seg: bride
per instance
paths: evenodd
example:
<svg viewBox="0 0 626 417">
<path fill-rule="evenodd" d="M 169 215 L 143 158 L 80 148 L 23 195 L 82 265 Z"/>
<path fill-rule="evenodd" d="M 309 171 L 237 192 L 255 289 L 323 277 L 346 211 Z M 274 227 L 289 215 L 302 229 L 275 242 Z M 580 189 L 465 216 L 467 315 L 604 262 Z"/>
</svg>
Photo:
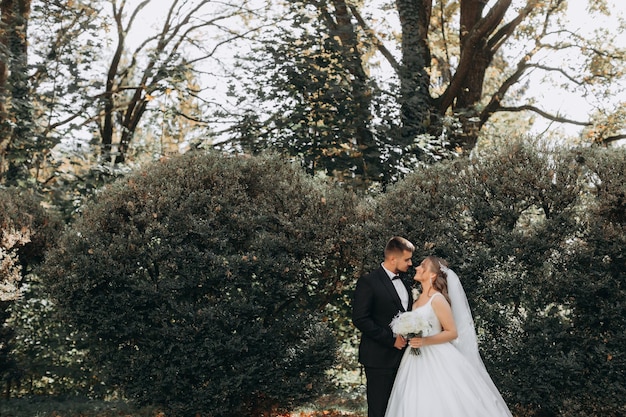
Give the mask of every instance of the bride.
<svg viewBox="0 0 626 417">
<path fill-rule="evenodd" d="M 508 417 L 512 416 L 499 392 L 493 383 L 480 358 L 472 316 L 464 291 L 457 275 L 445 266 L 445 261 L 430 255 L 416 269 L 415 280 L 421 282 L 422 292 L 414 303 L 411 311 L 403 314 L 416 315 L 429 324 L 429 331 L 418 337 L 411 338 L 408 345 L 413 349 L 406 349 L 397 374 L 386 411 L 385 417 L 413 417 L 417 416 L 440 417 Z M 419 349 L 419 354 L 415 354 L 415 349 Z"/>
</svg>

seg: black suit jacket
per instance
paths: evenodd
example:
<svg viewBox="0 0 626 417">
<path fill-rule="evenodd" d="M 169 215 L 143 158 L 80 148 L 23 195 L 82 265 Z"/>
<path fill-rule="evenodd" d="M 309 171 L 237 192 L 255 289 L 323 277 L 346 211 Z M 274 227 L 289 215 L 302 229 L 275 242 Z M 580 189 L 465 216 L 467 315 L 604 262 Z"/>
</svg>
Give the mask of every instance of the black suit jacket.
<svg viewBox="0 0 626 417">
<path fill-rule="evenodd" d="M 368 367 L 387 368 L 398 368 L 404 350 L 394 348 L 395 338 L 390 327 L 390 323 L 397 314 L 405 310 L 394 286 L 382 266 L 371 273 L 363 276 L 357 282 L 356 289 L 354 294 L 352 318 L 354 324 L 362 333 L 359 348 L 359 362 Z M 409 310 L 413 302 L 411 292 L 407 284 L 403 282 L 409 294 Z"/>
</svg>

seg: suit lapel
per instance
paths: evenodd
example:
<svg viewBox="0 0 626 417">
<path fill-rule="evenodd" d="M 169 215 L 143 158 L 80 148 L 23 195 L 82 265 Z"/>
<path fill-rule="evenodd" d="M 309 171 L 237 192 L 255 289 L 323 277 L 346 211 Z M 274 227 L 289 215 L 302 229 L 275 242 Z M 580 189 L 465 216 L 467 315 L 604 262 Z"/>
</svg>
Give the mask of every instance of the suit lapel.
<svg viewBox="0 0 626 417">
<path fill-rule="evenodd" d="M 414 301 L 412 291 L 410 286 L 405 283 L 405 287 L 407 290 L 409 297 L 408 311 L 412 310 L 412 306 Z"/>
<path fill-rule="evenodd" d="M 390 295 L 394 300 L 400 311 L 406 311 L 396 290 L 391 280 L 383 268 L 381 267 L 380 271 L 379 278 Z"/>
</svg>

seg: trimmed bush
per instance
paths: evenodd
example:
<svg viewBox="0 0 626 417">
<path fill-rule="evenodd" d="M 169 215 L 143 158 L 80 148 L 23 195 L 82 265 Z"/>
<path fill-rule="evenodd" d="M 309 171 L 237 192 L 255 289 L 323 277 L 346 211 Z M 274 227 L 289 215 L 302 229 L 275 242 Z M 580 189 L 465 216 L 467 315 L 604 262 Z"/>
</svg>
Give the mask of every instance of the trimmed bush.
<svg viewBox="0 0 626 417">
<path fill-rule="evenodd" d="M 626 154 L 623 149 L 578 149 L 561 152 L 544 152 L 525 146 L 514 145 L 476 160 L 463 160 L 427 167 L 410 175 L 373 201 L 363 237 L 370 241 L 364 245 L 364 270 L 373 269 L 380 261 L 385 240 L 393 234 L 401 234 L 416 243 L 415 264 L 428 254 L 435 254 L 448 260 L 463 281 L 480 333 L 481 352 L 494 380 L 513 409 L 525 410 L 521 415 L 564 416 L 602 415 L 613 416 L 624 415 L 626 352 L 623 329 L 626 324 L 626 268 L 624 249 L 626 245 L 625 214 Z"/>
<path fill-rule="evenodd" d="M 349 227 L 354 223 L 356 203 L 353 196 L 315 182 L 298 169 L 274 156 L 248 158 L 192 153 L 152 165 L 104 190 L 62 238 L 45 263 L 44 275 L 62 318 L 89 334 L 90 358 L 99 371 L 97 377 L 136 403 L 160 405 L 175 415 L 249 416 L 289 410 L 317 396 L 326 387 L 327 371 L 336 358 L 336 340 L 319 312 L 339 290 L 349 247 Z"/>
</svg>

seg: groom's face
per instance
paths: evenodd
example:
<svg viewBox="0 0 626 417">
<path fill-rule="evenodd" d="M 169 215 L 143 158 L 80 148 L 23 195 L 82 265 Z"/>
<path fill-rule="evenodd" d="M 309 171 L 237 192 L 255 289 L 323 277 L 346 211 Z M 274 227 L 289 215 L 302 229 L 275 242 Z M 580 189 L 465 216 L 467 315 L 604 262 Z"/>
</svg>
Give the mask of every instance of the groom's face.
<svg viewBox="0 0 626 417">
<path fill-rule="evenodd" d="M 401 253 L 398 253 L 395 258 L 395 264 L 397 271 L 395 272 L 407 272 L 410 266 L 412 266 L 412 252 L 406 250 Z"/>
</svg>

